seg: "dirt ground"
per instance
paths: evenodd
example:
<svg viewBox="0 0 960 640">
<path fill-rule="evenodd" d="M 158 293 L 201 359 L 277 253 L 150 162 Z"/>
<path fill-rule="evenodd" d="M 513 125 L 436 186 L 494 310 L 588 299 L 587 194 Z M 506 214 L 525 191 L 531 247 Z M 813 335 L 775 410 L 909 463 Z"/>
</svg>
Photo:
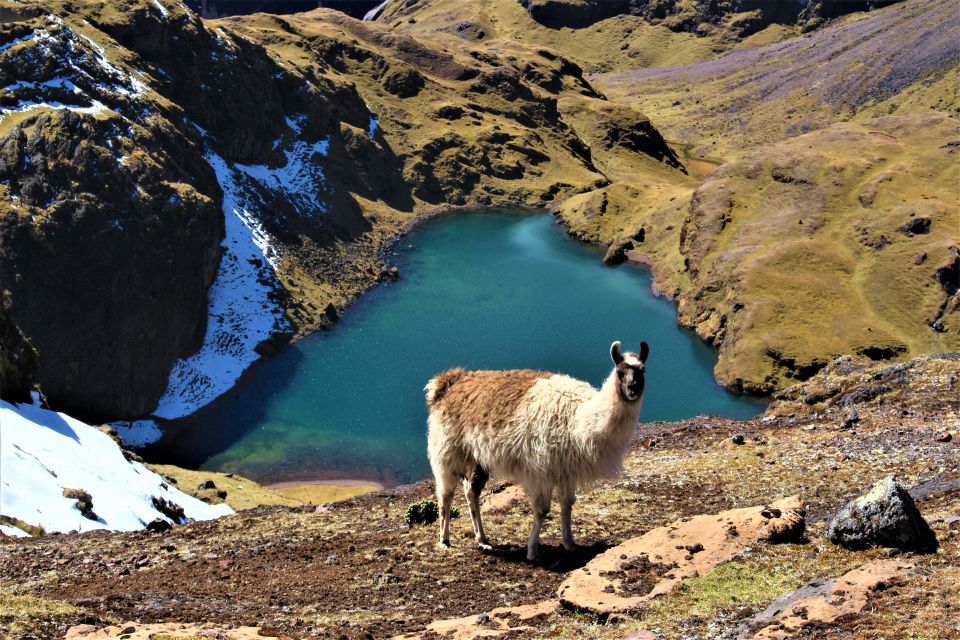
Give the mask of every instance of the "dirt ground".
<svg viewBox="0 0 960 640">
<path fill-rule="evenodd" d="M 542 561 L 534 565 L 524 560 L 529 513 L 524 503 L 515 501 L 485 514 L 485 523 L 496 550 L 485 554 L 474 548 L 468 517 L 454 519 L 452 550 L 436 549 L 434 526 L 408 527 L 403 517 L 408 505 L 433 493 L 430 480 L 317 507 L 259 507 L 214 521 L 195 523 L 163 532 L 66 534 L 30 539 L 0 538 L 0 631 L 19 638 L 61 637 L 72 625 L 119 623 L 123 621 L 213 623 L 226 627 L 256 626 L 262 634 L 291 637 L 382 638 L 423 630 L 431 621 L 480 614 L 496 607 L 532 604 L 551 599 L 566 575 L 613 545 L 683 517 L 766 503 L 788 495 L 800 494 L 807 509 L 807 539 L 801 544 L 759 546 L 731 563 L 745 569 L 733 583 L 723 565 L 640 611 L 599 624 L 595 616 L 561 610 L 539 621 L 541 637 L 618 637 L 625 629 L 656 627 L 661 637 L 721 637 L 771 601 L 812 578 L 835 576 L 889 552 L 877 549 L 854 553 L 839 549 L 822 537 L 827 518 L 845 502 L 892 472 L 911 490 L 942 544 L 936 554 L 904 554 L 921 572 L 902 587 L 873 594 L 865 612 L 830 625 L 804 629 L 804 638 L 941 638 L 960 632 L 957 586 L 960 575 L 960 454 L 960 397 L 954 388 L 960 377 L 960 360 L 947 356 L 844 374 L 832 368 L 775 402 L 764 416 L 741 422 L 702 417 L 675 423 L 642 424 L 621 478 L 582 494 L 573 514 L 579 549 L 573 554 L 560 549 L 557 520 L 546 523 Z M 868 401 L 841 405 L 851 394 Z M 857 420 L 847 428 L 851 406 L 857 409 Z M 884 633 L 913 628 L 915 635 Z M 810 402 L 826 393 L 832 400 Z M 876 396 L 863 390 L 884 387 Z"/>
</svg>

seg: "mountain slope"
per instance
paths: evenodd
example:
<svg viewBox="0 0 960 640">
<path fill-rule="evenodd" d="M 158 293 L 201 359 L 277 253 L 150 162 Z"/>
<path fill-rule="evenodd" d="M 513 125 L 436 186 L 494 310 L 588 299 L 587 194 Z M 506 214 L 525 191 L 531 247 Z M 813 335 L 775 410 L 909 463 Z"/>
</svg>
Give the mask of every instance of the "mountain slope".
<svg viewBox="0 0 960 640">
<path fill-rule="evenodd" d="M 834 25 L 781 43 L 736 51 L 713 60 L 682 66 L 630 70 L 592 75 L 591 80 L 609 97 L 656 115 L 656 122 L 670 141 L 688 146 L 693 156 L 731 159 L 756 146 L 798 135 L 862 113 L 869 117 L 937 110 L 957 114 L 960 109 L 958 66 L 960 59 L 960 14 L 955 5 L 934 0 L 908 0 L 854 20 Z"/>
<path fill-rule="evenodd" d="M 247 366 L 293 332 L 328 327 L 352 297 L 378 280 L 384 267 L 380 252 L 415 215 L 449 205 L 513 204 L 538 207 L 607 181 L 593 163 L 592 151 L 560 114 L 557 100 L 568 95 L 599 99 L 576 65 L 548 51 L 526 61 L 506 53 L 501 57 L 470 46 L 453 51 L 324 9 L 287 18 L 258 15 L 206 23 L 178 5 L 149 2 L 114 5 L 10 4 L 11 18 L 0 25 L 0 65 L 11 80 L 2 88 L 0 131 L 0 281 L 12 292 L 12 317 L 39 352 L 39 382 L 54 406 L 91 419 L 174 418 L 188 414 L 229 388 Z M 671 153 L 650 123 L 638 121 L 634 136 L 654 169 Z"/>
</svg>

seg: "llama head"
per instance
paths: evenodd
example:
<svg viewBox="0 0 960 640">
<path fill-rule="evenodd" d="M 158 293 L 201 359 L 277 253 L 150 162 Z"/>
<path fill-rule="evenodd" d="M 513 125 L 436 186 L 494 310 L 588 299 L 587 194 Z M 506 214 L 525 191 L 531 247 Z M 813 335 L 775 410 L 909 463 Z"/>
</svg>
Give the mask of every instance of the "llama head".
<svg viewBox="0 0 960 640">
<path fill-rule="evenodd" d="M 645 363 L 649 353 L 649 346 L 645 341 L 641 342 L 640 353 L 631 352 L 621 353 L 619 340 L 611 344 L 610 353 L 615 365 L 615 374 L 617 378 L 617 387 L 620 398 L 627 402 L 635 402 L 641 399 L 644 391 L 645 381 Z"/>
</svg>

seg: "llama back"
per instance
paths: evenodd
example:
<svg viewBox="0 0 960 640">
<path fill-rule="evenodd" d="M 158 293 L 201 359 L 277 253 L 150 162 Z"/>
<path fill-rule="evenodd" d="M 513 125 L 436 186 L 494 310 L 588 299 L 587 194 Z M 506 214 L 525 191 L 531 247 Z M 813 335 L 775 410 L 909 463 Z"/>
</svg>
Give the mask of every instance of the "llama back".
<svg viewBox="0 0 960 640">
<path fill-rule="evenodd" d="M 467 371 L 458 369 L 445 372 L 432 379 L 426 389 L 430 413 L 429 426 L 429 451 L 432 462 L 455 468 L 457 472 L 468 472 L 478 463 L 491 472 L 514 478 L 541 473 L 561 462 L 555 458 L 559 451 L 570 449 L 568 424 L 579 403 L 594 393 L 590 385 L 566 376 L 531 370 L 485 371 Z"/>
</svg>

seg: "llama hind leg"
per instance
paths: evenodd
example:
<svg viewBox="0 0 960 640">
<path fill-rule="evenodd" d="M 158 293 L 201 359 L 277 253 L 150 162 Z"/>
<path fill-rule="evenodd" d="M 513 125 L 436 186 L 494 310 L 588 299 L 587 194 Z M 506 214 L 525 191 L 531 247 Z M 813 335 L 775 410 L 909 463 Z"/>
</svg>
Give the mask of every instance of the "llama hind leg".
<svg viewBox="0 0 960 640">
<path fill-rule="evenodd" d="M 489 477 L 485 470 L 479 465 L 477 465 L 471 477 L 465 477 L 463 480 L 463 486 L 465 495 L 469 508 L 475 534 L 475 539 L 481 549 L 488 550 L 492 550 L 492 547 L 489 543 L 485 535 L 482 523 L 479 501 L 479 497 Z"/>
<path fill-rule="evenodd" d="M 450 548 L 449 533 L 450 517 L 452 502 L 455 486 L 455 479 L 444 474 L 436 476 L 436 491 L 438 500 L 440 521 L 440 527 L 439 546 L 446 548 Z"/>
<path fill-rule="evenodd" d="M 539 557 L 539 540 L 540 534 L 544 520 L 549 512 L 552 495 L 552 487 L 542 488 L 539 487 L 535 489 L 525 488 L 525 490 L 528 494 L 533 514 L 533 523 L 527 547 L 527 560 L 534 563 Z"/>
<path fill-rule="evenodd" d="M 559 487 L 559 496 L 561 520 L 561 535 L 563 548 L 568 551 L 574 551 L 576 548 L 572 531 L 572 507 L 576 500 L 575 492 L 572 487 Z"/>
</svg>

